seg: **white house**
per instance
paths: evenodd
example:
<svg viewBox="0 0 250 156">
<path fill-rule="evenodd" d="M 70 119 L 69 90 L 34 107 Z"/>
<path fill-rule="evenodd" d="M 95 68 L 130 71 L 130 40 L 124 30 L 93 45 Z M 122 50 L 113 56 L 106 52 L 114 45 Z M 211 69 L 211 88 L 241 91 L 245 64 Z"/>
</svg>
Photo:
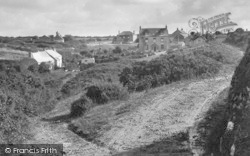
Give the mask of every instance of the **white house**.
<svg viewBox="0 0 250 156">
<path fill-rule="evenodd" d="M 46 52 L 44 51 L 40 52 L 31 53 L 31 58 L 35 59 L 37 61 L 39 65 L 43 62 L 45 62 L 45 63 L 50 65 L 50 69 L 52 69 L 54 67 L 55 63 L 54 59 Z"/>
<path fill-rule="evenodd" d="M 55 61 L 55 63 L 56 67 L 61 68 L 62 66 L 62 55 L 60 54 L 54 50 L 45 50 L 45 52 L 49 54 Z"/>
</svg>

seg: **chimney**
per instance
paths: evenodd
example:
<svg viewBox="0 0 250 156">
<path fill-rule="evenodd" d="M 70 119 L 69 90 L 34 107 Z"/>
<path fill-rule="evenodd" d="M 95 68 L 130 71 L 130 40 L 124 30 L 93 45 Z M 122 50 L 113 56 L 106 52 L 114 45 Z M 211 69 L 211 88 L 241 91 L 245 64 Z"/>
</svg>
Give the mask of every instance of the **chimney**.
<svg viewBox="0 0 250 156">
<path fill-rule="evenodd" d="M 141 26 L 140 25 L 139 30 L 141 30 Z"/>
<path fill-rule="evenodd" d="M 166 24 L 165 27 L 165 33 L 168 34 L 168 28 Z"/>
<path fill-rule="evenodd" d="M 118 34 L 120 34 L 120 30 L 119 29 Z"/>
<path fill-rule="evenodd" d="M 133 34 L 135 34 L 135 30 L 133 30 Z"/>
</svg>

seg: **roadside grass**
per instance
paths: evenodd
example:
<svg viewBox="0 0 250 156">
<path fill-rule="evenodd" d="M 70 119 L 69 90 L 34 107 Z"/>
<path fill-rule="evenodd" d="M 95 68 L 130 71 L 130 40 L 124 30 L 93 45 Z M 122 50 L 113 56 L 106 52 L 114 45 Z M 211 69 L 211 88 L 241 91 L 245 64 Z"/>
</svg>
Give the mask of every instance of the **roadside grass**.
<svg viewBox="0 0 250 156">
<path fill-rule="evenodd" d="M 199 122 L 198 127 L 198 133 L 200 133 L 201 138 L 199 138 L 201 142 L 206 143 L 204 144 L 205 154 L 209 154 L 214 153 L 215 155 L 219 153 L 220 137 L 224 134 L 224 130 L 227 123 L 226 116 L 227 107 L 227 103 L 226 100 L 228 95 L 229 87 L 220 92 L 219 94 L 216 98 L 212 103 L 207 113 L 206 113 L 204 118 Z"/>
</svg>

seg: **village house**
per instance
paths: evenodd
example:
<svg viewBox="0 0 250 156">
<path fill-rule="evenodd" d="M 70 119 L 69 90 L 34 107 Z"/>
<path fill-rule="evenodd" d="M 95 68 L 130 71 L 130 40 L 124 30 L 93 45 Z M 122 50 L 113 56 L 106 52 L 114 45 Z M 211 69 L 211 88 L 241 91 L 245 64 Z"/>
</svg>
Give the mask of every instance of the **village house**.
<svg viewBox="0 0 250 156">
<path fill-rule="evenodd" d="M 180 45 L 178 44 L 182 45 L 184 42 L 184 41 L 186 37 L 187 39 L 188 35 L 183 29 L 179 30 L 177 27 L 177 30 L 170 35 L 170 43 L 171 45 L 175 45 L 177 44 Z"/>
<path fill-rule="evenodd" d="M 140 25 L 139 34 L 139 50 L 142 52 L 147 52 L 154 51 L 152 52 L 162 51 L 166 51 L 169 47 L 169 37 L 167 25 L 165 28 L 141 28 L 141 26 Z"/>
<path fill-rule="evenodd" d="M 36 60 L 38 64 L 41 64 L 43 62 L 50 65 L 50 70 L 54 69 L 55 68 L 61 68 L 63 66 L 62 63 L 62 55 L 61 55 L 57 52 L 54 50 L 44 50 L 46 51 L 42 51 L 30 53 L 30 57 Z"/>
<path fill-rule="evenodd" d="M 114 38 L 112 43 L 115 44 L 125 44 L 133 42 L 134 40 L 133 41 L 134 32 L 128 31 L 124 31 L 121 33 L 119 32 L 121 31 L 119 31 L 117 36 L 115 37 Z"/>
</svg>

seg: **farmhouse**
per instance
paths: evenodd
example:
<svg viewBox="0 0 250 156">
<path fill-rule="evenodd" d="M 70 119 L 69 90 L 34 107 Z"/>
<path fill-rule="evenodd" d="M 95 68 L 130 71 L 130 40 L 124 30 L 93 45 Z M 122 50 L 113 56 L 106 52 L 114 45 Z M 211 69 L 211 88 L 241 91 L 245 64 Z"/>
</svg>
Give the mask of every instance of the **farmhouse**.
<svg viewBox="0 0 250 156">
<path fill-rule="evenodd" d="M 44 50 L 46 51 L 35 52 L 30 54 L 30 57 L 35 59 L 38 63 L 38 64 L 42 64 L 40 63 L 44 62 L 50 65 L 52 67 L 49 69 L 52 69 L 56 67 L 61 68 L 62 66 L 62 56 L 54 50 Z"/>
<path fill-rule="evenodd" d="M 139 32 L 139 50 L 142 52 L 146 52 L 155 51 L 153 52 L 160 51 L 164 51 L 168 49 L 169 47 L 169 37 L 167 25 L 165 28 L 141 28 L 141 26 L 140 25 Z"/>
<path fill-rule="evenodd" d="M 51 56 L 49 57 L 52 57 L 53 58 L 55 62 L 55 66 L 59 68 L 63 67 L 62 66 L 62 55 L 57 52 L 54 50 L 46 50 L 45 52 Z"/>
<path fill-rule="evenodd" d="M 43 62 L 50 65 L 50 70 L 52 70 L 55 65 L 55 62 L 53 58 L 45 51 L 43 51 L 39 52 L 31 53 L 31 58 L 35 59 L 38 63 L 39 65 Z"/>
<path fill-rule="evenodd" d="M 178 44 L 183 43 L 185 38 L 189 36 L 188 35 L 182 28 L 180 31 L 177 27 L 177 30 L 170 35 L 170 44 Z"/>
<path fill-rule="evenodd" d="M 133 42 L 133 39 L 134 33 L 133 33 L 130 31 L 123 31 L 122 33 L 118 32 L 118 34 L 115 38 L 114 36 L 113 43 L 116 44 L 125 44 Z"/>
</svg>

